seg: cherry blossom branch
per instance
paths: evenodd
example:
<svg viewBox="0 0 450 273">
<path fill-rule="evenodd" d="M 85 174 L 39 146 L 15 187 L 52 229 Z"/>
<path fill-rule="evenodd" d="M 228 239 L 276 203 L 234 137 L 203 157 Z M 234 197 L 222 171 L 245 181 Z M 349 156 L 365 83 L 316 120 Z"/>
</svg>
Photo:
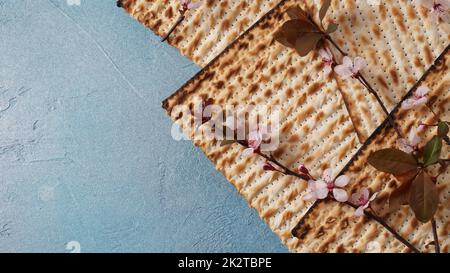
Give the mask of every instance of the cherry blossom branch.
<svg viewBox="0 0 450 273">
<path fill-rule="evenodd" d="M 386 107 L 376 91 L 374 89 L 359 71 L 355 78 L 364 86 L 365 86 L 368 90 L 376 99 L 382 108 L 382 109 L 386 115 L 390 124 L 396 131 L 399 135 L 401 137 L 403 136 L 402 135 L 399 130 L 396 126 L 395 123 Z M 317 24 L 311 16 L 308 16 L 308 20 L 318 28 L 316 29 L 320 29 L 326 40 L 330 42 L 333 46 L 333 47 L 339 51 L 342 56 L 348 56 L 348 55 L 331 37 L 323 28 L 321 29 Z"/>
<path fill-rule="evenodd" d="M 378 94 L 370 84 L 360 72 L 358 72 L 358 73 L 355 77 L 376 99 L 378 103 L 387 117 L 390 124 L 395 130 L 400 137 L 402 137 L 402 135 L 400 131 L 395 124 L 394 120 Z M 326 35 L 325 37 L 333 46 L 334 47 L 339 51 L 341 55 L 346 56 L 348 56 L 348 54 L 340 48 L 338 44 L 332 39 L 330 35 Z"/>
<path fill-rule="evenodd" d="M 439 240 L 437 232 L 437 227 L 435 218 L 433 218 L 431 222 L 432 224 L 433 234 L 435 246 L 436 253 L 440 253 L 440 249 Z"/>
<path fill-rule="evenodd" d="M 298 173 L 292 170 L 285 166 L 276 159 L 274 158 L 272 154 L 268 155 L 264 154 L 259 150 L 254 151 L 254 152 L 275 165 L 282 170 L 281 172 L 286 175 L 290 175 L 303 180 L 308 181 L 312 179 L 315 180 L 310 174 L 304 174 Z M 397 232 L 392 228 L 382 219 L 375 215 L 369 212 L 365 211 L 363 212 L 368 218 L 373 220 L 377 222 L 393 234 L 393 236 L 414 252 L 419 253 L 420 251 L 411 244 Z M 246 141 L 237 141 L 237 143 L 246 148 L 249 147 Z M 343 203 L 350 206 L 355 209 L 359 207 L 347 201 Z"/>
<path fill-rule="evenodd" d="M 310 181 L 311 177 L 306 175 L 295 172 L 285 166 L 277 160 L 274 158 L 272 154 L 268 155 L 265 154 L 258 150 L 254 152 L 264 158 L 268 161 L 273 163 L 274 164 L 282 170 L 284 174 L 292 176 L 294 176 L 305 181 Z M 244 147 L 248 148 L 247 142 L 243 141 L 237 141 L 237 143 Z"/>
<path fill-rule="evenodd" d="M 179 11 L 180 15 L 176 22 L 164 37 L 161 42 L 163 42 L 167 40 L 171 34 L 181 23 L 185 18 L 185 15 L 187 11 L 196 9 L 200 7 L 203 3 L 203 1 L 183 0 L 179 0 L 180 7 Z"/>
<path fill-rule="evenodd" d="M 392 235 L 406 246 L 416 253 L 420 253 L 421 252 L 404 238 L 396 231 L 392 228 L 385 222 L 379 217 L 367 211 L 364 211 L 364 213 L 368 218 L 373 220 L 379 223 L 380 224 L 390 232 L 392 233 Z M 344 203 L 356 209 L 359 207 L 347 201 L 347 202 Z"/>
</svg>

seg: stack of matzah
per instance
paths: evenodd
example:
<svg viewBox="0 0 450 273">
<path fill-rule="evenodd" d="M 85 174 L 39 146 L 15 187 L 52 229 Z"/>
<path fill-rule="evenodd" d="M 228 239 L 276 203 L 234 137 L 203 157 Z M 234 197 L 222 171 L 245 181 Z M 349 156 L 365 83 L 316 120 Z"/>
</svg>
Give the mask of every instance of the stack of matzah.
<svg viewBox="0 0 450 273">
<path fill-rule="evenodd" d="M 398 186 L 392 178 L 376 171 L 365 163 L 370 151 L 385 146 L 392 146 L 395 141 L 392 129 L 384 128 L 384 115 L 376 101 L 356 80 L 343 81 L 333 75 L 326 76 L 322 71 L 323 65 L 316 51 L 302 58 L 293 51 L 274 41 L 272 35 L 289 17 L 284 13 L 289 6 L 298 5 L 313 14 L 317 13 L 322 1 L 210 1 L 190 15 L 169 41 L 201 66 L 207 64 L 202 71 L 163 103 L 169 115 L 175 107 L 182 105 L 190 107 L 201 98 L 217 105 L 245 105 L 280 106 L 283 110 L 281 114 L 281 144 L 273 155 L 292 170 L 302 162 L 311 169 L 314 176 L 319 176 L 327 167 L 333 167 L 335 176 L 342 171 L 353 178 L 349 189 L 368 185 L 372 190 L 381 191 L 381 198 Z M 348 1 L 333 1 L 327 20 L 339 23 L 339 30 L 331 36 L 350 56 L 363 56 L 370 66 L 362 72 L 379 93 L 387 108 L 391 111 L 428 70 L 426 83 L 433 91 L 440 113 L 449 119 L 449 96 L 448 55 L 436 70 L 430 67 L 447 48 L 449 36 L 445 22 L 438 25 L 432 23 L 425 8 L 406 0 L 382 0 L 379 5 L 370 5 L 365 1 Z M 365 218 L 353 218 L 354 209 L 332 202 L 322 202 L 309 211 L 311 204 L 302 200 L 307 184 L 295 178 L 261 170 L 260 163 L 264 160 L 257 156 L 242 158 L 243 148 L 236 144 L 221 147 L 215 140 L 198 139 L 194 142 L 227 178 L 292 251 L 364 252 L 370 250 L 390 252 L 401 252 L 409 250 L 380 225 Z M 162 37 L 176 19 L 168 9 L 177 10 L 177 1 L 139 1 L 121 0 L 128 11 Z M 433 251 L 430 225 L 418 223 L 406 208 L 387 217 L 388 223 L 422 251 Z M 448 202 L 450 173 L 446 173 L 439 182 L 441 200 L 437 218 L 442 250 L 448 252 L 449 240 Z M 408 131 L 414 122 L 430 115 L 423 109 L 396 113 L 396 118 L 404 131 Z M 230 45 L 226 46 L 262 14 L 276 4 L 273 9 Z M 189 134 L 190 124 L 179 115 L 171 116 Z M 215 12 L 233 17 L 236 23 L 229 25 L 222 17 L 214 16 Z M 222 29 L 223 24 L 229 26 L 226 30 Z M 448 148 L 444 154 L 448 158 Z"/>
</svg>

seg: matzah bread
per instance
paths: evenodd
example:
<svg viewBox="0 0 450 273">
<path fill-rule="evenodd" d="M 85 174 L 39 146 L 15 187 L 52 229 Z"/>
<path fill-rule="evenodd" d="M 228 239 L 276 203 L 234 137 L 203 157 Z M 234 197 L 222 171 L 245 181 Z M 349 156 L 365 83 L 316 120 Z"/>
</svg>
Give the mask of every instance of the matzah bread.
<svg viewBox="0 0 450 273">
<path fill-rule="evenodd" d="M 304 58 L 300 58 L 295 52 L 273 41 L 272 34 L 288 18 L 283 11 L 299 1 L 283 1 L 278 7 L 268 14 L 246 33 L 233 43 L 219 56 L 172 96 L 163 103 L 169 114 L 178 105 L 192 106 L 199 98 L 208 99 L 219 105 L 250 104 L 273 106 L 281 104 L 283 111 L 281 121 L 282 135 L 280 148 L 274 153 L 282 163 L 292 169 L 304 162 L 312 171 L 317 177 L 325 168 L 333 167 L 335 176 L 346 165 L 361 146 L 357 132 L 362 133 L 367 137 L 381 124 L 385 117 L 372 96 L 355 81 L 337 82 L 332 76 L 326 77 L 321 70 L 323 66 L 315 51 Z M 243 148 L 238 145 L 220 146 L 216 141 L 196 140 L 195 143 L 237 189 L 288 247 L 292 251 L 315 251 L 315 241 L 301 240 L 292 236 L 291 232 L 311 204 L 303 201 L 302 196 L 306 188 L 306 183 L 288 176 L 265 172 L 260 169 L 261 158 L 257 156 L 246 158 L 242 157 Z M 331 18 L 335 17 L 341 25 L 342 32 L 335 33 L 333 37 L 343 47 L 354 42 L 338 37 L 345 34 L 345 29 L 352 29 L 358 20 L 351 16 L 346 20 L 349 11 L 363 12 L 359 9 L 383 9 L 387 7 L 393 9 L 398 5 L 391 1 L 386 1 L 382 8 L 364 5 L 355 7 L 347 1 L 333 1 Z M 389 103 L 385 96 L 396 96 L 396 103 L 401 99 L 414 84 L 414 80 L 402 82 L 387 76 L 383 79 L 371 75 L 375 71 L 390 71 L 384 67 L 384 63 L 379 60 L 377 64 L 371 63 L 372 67 L 363 72 L 371 80 L 376 88 L 382 80 L 390 89 L 380 90 L 387 105 L 392 109 L 395 103 Z M 428 48 L 433 48 L 431 61 L 423 62 L 418 70 L 425 71 L 439 54 L 436 48 L 444 50 L 447 42 L 444 38 Z M 380 29 L 382 39 L 372 32 L 364 33 L 375 36 L 368 39 L 377 41 L 377 49 L 390 48 L 391 39 L 385 39 L 383 31 L 389 31 L 390 27 Z M 392 236 L 386 234 L 384 251 L 397 251 L 402 247 Z M 399 58 L 388 65 L 395 69 L 409 69 L 410 64 L 407 58 Z M 365 251 L 363 247 L 356 247 L 344 244 L 339 249 L 328 247 L 326 251 Z M 187 133 L 190 125 L 178 116 L 171 117 Z M 346 96 L 351 107 L 349 115 L 339 88 Z M 364 53 L 364 47 L 354 48 L 350 46 L 348 51 Z M 412 33 L 395 33 L 402 38 L 414 37 Z M 423 58 L 424 51 L 417 51 L 412 57 Z M 427 35 L 428 26 L 418 30 L 423 35 Z M 314 10 L 310 5 L 300 4 L 306 10 Z M 413 75 L 417 82 L 421 75 Z M 424 26 L 423 22 L 412 28 Z M 353 118 L 361 121 L 351 123 Z M 368 242 L 363 238 L 361 245 Z M 417 42 L 411 38 L 411 43 Z M 426 16 L 422 20 L 428 20 Z"/>
<path fill-rule="evenodd" d="M 205 3 L 198 9 L 189 11 L 185 14 L 185 18 L 168 39 L 169 43 L 180 50 L 180 52 L 201 66 L 205 66 L 208 62 L 218 55 L 228 45 L 277 4 L 282 0 L 201 0 Z M 164 37 L 177 20 L 179 16 L 180 0 L 119 0 L 118 3 L 131 15 L 140 22 L 155 32 L 158 36 Z"/>
</svg>

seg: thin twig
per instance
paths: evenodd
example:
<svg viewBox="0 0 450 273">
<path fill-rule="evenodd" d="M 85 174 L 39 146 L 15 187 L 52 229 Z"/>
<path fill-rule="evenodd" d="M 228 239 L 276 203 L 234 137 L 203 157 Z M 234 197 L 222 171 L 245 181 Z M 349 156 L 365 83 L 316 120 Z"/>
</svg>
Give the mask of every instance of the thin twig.
<svg viewBox="0 0 450 273">
<path fill-rule="evenodd" d="M 443 122 L 442 121 L 436 113 L 432 108 L 430 105 L 426 104 L 427 107 L 433 115 L 435 119 L 439 122 Z M 447 136 L 443 136 L 442 139 L 447 143 L 445 144 L 450 145 L 450 138 Z M 447 124 L 449 123 L 447 122 L 446 122 Z"/>
<path fill-rule="evenodd" d="M 184 19 L 185 17 L 184 13 L 186 12 L 181 12 L 181 13 L 177 21 L 176 22 L 171 28 L 168 32 L 163 38 L 161 41 L 161 42 L 165 42 L 169 37 L 172 33 Z"/>
<path fill-rule="evenodd" d="M 327 34 L 326 38 L 340 53 L 341 55 L 346 56 L 347 56 L 347 53 L 342 50 L 334 41 L 329 34 L 328 36 Z"/>
<path fill-rule="evenodd" d="M 416 253 L 420 253 L 420 251 L 410 243 L 391 227 L 379 217 L 367 211 L 364 211 L 364 214 L 369 218 L 377 222 L 393 234 L 394 237 L 400 241 L 406 246 Z M 344 203 L 348 205 L 356 209 L 359 207 L 348 201 Z"/>
<path fill-rule="evenodd" d="M 300 174 L 291 170 L 285 166 L 277 160 L 271 155 L 267 155 L 261 152 L 262 151 L 257 151 L 256 153 L 267 160 L 273 163 L 277 166 L 282 169 L 284 174 L 294 176 L 298 178 L 303 180 L 308 181 L 310 180 L 310 177 L 306 176 L 307 175 Z M 247 148 L 249 148 L 248 147 L 245 141 L 238 141 L 237 143 Z"/>
<path fill-rule="evenodd" d="M 440 249 L 439 240 L 437 232 L 437 227 L 435 218 L 433 218 L 431 222 L 432 224 L 433 234 L 435 246 L 435 249 L 436 253 L 440 253 Z"/>
<path fill-rule="evenodd" d="M 427 107 L 434 116 L 436 120 L 437 119 L 439 121 L 441 121 L 439 117 L 435 112 L 430 105 L 426 104 Z"/>
<path fill-rule="evenodd" d="M 395 122 L 391 115 L 382 101 L 379 95 L 378 94 L 368 82 L 360 72 L 357 77 L 358 80 L 368 89 L 370 93 L 374 96 L 381 107 L 383 111 L 386 115 L 390 124 L 394 129 L 401 138 L 403 136 L 395 124 Z"/>
</svg>

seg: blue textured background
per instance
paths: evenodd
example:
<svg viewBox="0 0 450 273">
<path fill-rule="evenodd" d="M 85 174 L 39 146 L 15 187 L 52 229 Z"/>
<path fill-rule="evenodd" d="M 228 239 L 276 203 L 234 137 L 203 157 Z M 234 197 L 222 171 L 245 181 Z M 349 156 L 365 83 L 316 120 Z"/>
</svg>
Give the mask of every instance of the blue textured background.
<svg viewBox="0 0 450 273">
<path fill-rule="evenodd" d="M 189 141 L 175 142 L 170 135 L 171 122 L 161 107 L 161 102 L 200 69 L 168 45 L 160 43 L 157 37 L 115 6 L 115 0 L 81 0 L 81 6 L 69 6 L 65 0 L 0 0 L 0 252 L 70 252 L 66 248 L 67 242 L 78 241 L 83 252 L 285 252 L 286 248 L 208 160 Z"/>
</svg>

